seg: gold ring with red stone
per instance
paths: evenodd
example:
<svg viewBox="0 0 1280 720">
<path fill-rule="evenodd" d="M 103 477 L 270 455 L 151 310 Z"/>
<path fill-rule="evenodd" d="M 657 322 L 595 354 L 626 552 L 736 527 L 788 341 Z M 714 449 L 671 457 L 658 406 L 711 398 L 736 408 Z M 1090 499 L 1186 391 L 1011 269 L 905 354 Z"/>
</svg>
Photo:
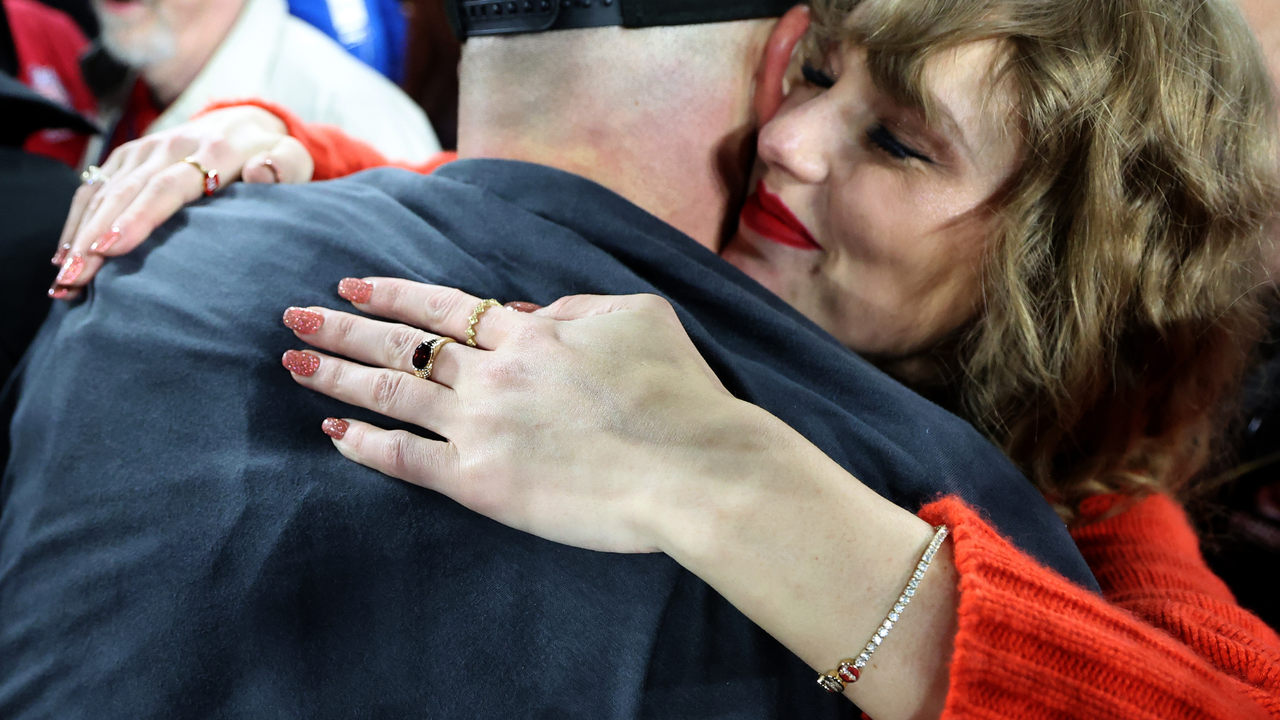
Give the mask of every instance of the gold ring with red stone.
<svg viewBox="0 0 1280 720">
<path fill-rule="evenodd" d="M 438 337 L 420 343 L 415 350 L 412 360 L 415 376 L 421 379 L 429 380 L 437 357 L 443 346 L 449 343 L 457 342 L 452 338 L 448 337 Z"/>
<path fill-rule="evenodd" d="M 189 164 L 198 170 L 204 177 L 203 192 L 205 196 L 212 196 L 220 185 L 219 175 L 217 170 L 207 168 L 193 157 L 188 156 L 180 161 Z"/>
</svg>

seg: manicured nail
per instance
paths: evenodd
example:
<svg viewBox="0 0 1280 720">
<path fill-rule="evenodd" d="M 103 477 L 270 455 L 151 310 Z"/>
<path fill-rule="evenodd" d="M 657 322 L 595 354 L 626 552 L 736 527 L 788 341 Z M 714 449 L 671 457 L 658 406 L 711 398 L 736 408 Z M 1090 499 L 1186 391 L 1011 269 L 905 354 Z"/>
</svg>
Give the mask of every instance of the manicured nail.
<svg viewBox="0 0 1280 720">
<path fill-rule="evenodd" d="M 121 237 L 121 230 L 117 227 L 113 227 L 98 240 L 91 245 L 90 252 L 106 253 Z"/>
<path fill-rule="evenodd" d="M 64 299 L 70 294 L 71 288 L 59 285 L 55 283 L 48 291 L 48 295 L 50 298 L 59 300 Z"/>
<path fill-rule="evenodd" d="M 60 271 L 55 280 L 56 284 L 67 285 L 71 285 L 81 274 L 85 267 L 85 259 L 81 253 L 76 253 L 64 262 Z"/>
<path fill-rule="evenodd" d="M 51 264 L 57 266 L 62 265 L 71 249 L 72 245 L 68 243 L 60 246 L 51 260 Z"/>
<path fill-rule="evenodd" d="M 320 365 L 320 358 L 312 354 L 293 350 L 289 350 L 284 355 L 282 359 L 283 366 L 291 372 L 302 376 L 309 377 L 313 375 L 318 369 Z"/>
<path fill-rule="evenodd" d="M 531 313 L 541 308 L 542 306 L 532 303 L 520 301 L 513 301 L 505 304 L 505 307 L 512 310 L 524 313 Z"/>
<path fill-rule="evenodd" d="M 373 289 L 372 283 L 356 278 L 346 278 L 341 280 L 338 286 L 338 292 L 341 297 L 353 303 L 364 304 L 369 302 Z"/>
<path fill-rule="evenodd" d="M 324 420 L 322 424 L 322 429 L 325 434 L 336 440 L 342 440 L 349 428 L 349 422 L 341 419 L 331 417 Z"/>
<path fill-rule="evenodd" d="M 324 322 L 324 318 L 321 314 L 298 307 L 289 307 L 283 315 L 283 323 L 289 328 L 301 334 L 313 334 L 321 328 Z"/>
</svg>

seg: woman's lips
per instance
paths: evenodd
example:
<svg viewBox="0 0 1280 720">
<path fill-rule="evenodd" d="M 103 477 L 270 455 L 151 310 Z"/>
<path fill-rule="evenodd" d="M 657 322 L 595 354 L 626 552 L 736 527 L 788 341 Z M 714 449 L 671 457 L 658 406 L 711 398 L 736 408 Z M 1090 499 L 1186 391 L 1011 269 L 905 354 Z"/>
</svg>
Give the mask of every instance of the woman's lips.
<svg viewBox="0 0 1280 720">
<path fill-rule="evenodd" d="M 761 180 L 754 191 L 747 199 L 740 215 L 740 221 L 754 232 L 766 239 L 794 248 L 815 251 L 823 249 L 815 240 L 807 229 L 777 196 L 769 192 Z"/>
</svg>

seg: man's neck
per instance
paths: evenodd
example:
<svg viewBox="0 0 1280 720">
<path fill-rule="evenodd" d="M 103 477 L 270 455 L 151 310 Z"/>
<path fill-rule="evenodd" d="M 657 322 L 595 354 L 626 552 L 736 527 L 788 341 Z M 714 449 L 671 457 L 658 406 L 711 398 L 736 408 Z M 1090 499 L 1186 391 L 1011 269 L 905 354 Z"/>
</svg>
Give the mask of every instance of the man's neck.
<svg viewBox="0 0 1280 720">
<path fill-rule="evenodd" d="M 220 1 L 204 3 L 198 18 L 184 24 L 184 29 L 179 32 L 176 39 L 176 53 L 168 59 L 142 69 L 141 74 L 161 106 L 168 106 L 189 87 L 224 41 L 238 18 L 247 0 L 233 1 Z"/>
<path fill-rule="evenodd" d="M 671 91 L 661 92 L 662 106 L 651 103 L 641 94 L 622 102 L 607 104 L 590 91 L 562 93 L 554 112 L 545 112 L 546 101 L 535 90 L 527 100 L 513 99 L 521 90 L 506 93 L 471 91 L 464 71 L 460 101 L 458 149 L 460 157 L 513 159 L 540 164 L 571 172 L 603 185 L 716 252 L 723 242 L 728 218 L 736 219 L 752 158 L 755 123 L 751 113 L 751 59 L 760 55 L 744 51 L 743 72 L 732 81 L 691 85 L 686 98 L 671 102 Z M 762 47 L 768 32 L 767 26 L 755 33 Z"/>
<path fill-rule="evenodd" d="M 726 128 L 716 137 L 681 138 L 681 128 L 672 128 L 672 140 L 650 148 L 639 147 L 623 138 L 618 144 L 568 143 L 550 143 L 469 132 L 464 113 L 460 115 L 459 157 L 512 159 L 549 166 L 582 176 L 610 189 L 714 251 L 718 251 L 725 234 L 725 218 L 739 207 L 748 167 L 741 148 L 750 146 L 752 130 L 749 124 Z"/>
</svg>

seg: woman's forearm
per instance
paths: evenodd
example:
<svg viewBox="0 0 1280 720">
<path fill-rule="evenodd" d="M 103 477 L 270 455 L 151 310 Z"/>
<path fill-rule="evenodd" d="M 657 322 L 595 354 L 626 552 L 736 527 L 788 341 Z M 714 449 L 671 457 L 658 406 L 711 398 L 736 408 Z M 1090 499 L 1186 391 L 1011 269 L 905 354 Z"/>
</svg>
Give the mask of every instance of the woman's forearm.
<svg viewBox="0 0 1280 720">
<path fill-rule="evenodd" d="M 696 472 L 713 480 L 703 483 L 683 483 L 650 511 L 662 549 L 721 593 L 740 610 L 818 671 L 832 671 L 841 659 L 857 657 L 893 607 L 935 532 L 929 524 L 872 492 L 791 429 L 757 408 L 749 409 L 746 432 L 735 431 L 743 450 L 734 461 L 719 453 L 707 453 L 709 463 Z M 846 695 L 876 719 L 939 717 L 946 699 L 949 660 L 956 623 L 956 576 L 949 543 L 944 543 L 904 611 L 855 683 L 846 685 Z"/>
<path fill-rule="evenodd" d="M 936 523 L 950 525 L 954 538 L 943 545 L 910 604 L 847 695 L 873 718 L 975 716 L 1005 718 L 1077 715 L 1124 718 L 1246 718 L 1280 712 L 1280 646 L 1273 632 L 1233 604 L 1200 560 L 1192 531 L 1171 501 L 1157 497 L 1084 531 L 1080 537 L 1103 576 L 1125 581 L 1104 580 L 1111 602 L 1077 587 L 1017 549 L 953 497 L 925 506 L 919 519 L 874 494 L 788 429 L 772 425 L 767 416 L 738 428 L 739 461 L 730 461 L 724 453 L 707 453 L 716 461 L 695 471 L 708 482 L 680 484 L 655 511 L 658 546 L 703 579 L 816 670 L 831 670 L 841 658 L 856 657 L 908 579 Z"/>
<path fill-rule="evenodd" d="M 1105 600 L 1069 582 L 1014 547 L 956 498 L 949 498 L 922 508 L 920 519 L 880 498 L 787 428 L 755 409 L 755 422 L 738 425 L 738 460 L 721 453 L 694 473 L 709 481 L 677 485 L 657 514 L 658 546 L 708 583 L 816 670 L 831 670 L 841 658 L 857 656 L 910 575 L 936 523 L 952 526 L 953 539 L 943 545 L 914 597 L 857 682 L 846 687 L 846 694 L 875 719 L 936 716 L 1010 718 L 1073 715 L 1125 718 L 1241 718 L 1280 713 L 1280 639 L 1235 604 L 1200 559 L 1193 531 L 1173 502 L 1157 496 L 1076 534 L 1109 595 Z"/>
</svg>

